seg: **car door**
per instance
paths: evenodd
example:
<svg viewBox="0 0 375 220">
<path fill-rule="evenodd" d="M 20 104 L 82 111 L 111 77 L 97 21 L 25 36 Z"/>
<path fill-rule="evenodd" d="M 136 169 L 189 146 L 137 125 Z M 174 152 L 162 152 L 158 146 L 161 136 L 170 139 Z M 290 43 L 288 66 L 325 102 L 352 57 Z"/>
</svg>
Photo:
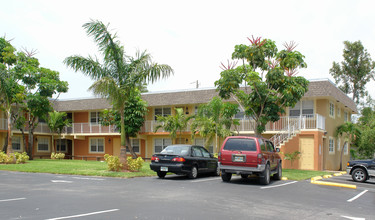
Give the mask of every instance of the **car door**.
<svg viewBox="0 0 375 220">
<path fill-rule="evenodd" d="M 201 150 L 203 155 L 203 159 L 207 162 L 207 171 L 209 172 L 213 172 L 215 171 L 217 166 L 217 162 L 216 158 L 213 158 L 211 154 L 203 147 L 200 147 Z"/>
<path fill-rule="evenodd" d="M 271 170 L 273 170 L 277 168 L 277 159 L 275 153 L 275 149 L 271 141 L 266 140 L 265 143 L 266 141 L 267 150 L 269 154 L 269 158 L 271 166 Z"/>
<path fill-rule="evenodd" d="M 192 149 L 192 153 L 193 159 L 196 164 L 198 164 L 198 168 L 199 172 L 206 172 L 208 168 L 207 163 L 208 162 L 204 159 L 203 154 L 199 146 L 193 146 Z"/>
<path fill-rule="evenodd" d="M 375 176 L 375 159 L 374 159 L 369 163 L 368 170 L 369 174 L 373 176 Z"/>
</svg>

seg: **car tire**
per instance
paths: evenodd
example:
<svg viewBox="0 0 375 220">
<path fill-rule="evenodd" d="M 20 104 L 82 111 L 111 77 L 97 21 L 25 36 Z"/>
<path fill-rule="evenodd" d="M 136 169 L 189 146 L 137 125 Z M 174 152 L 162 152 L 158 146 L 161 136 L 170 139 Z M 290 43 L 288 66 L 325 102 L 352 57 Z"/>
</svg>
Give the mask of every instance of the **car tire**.
<svg viewBox="0 0 375 220">
<path fill-rule="evenodd" d="M 162 179 L 163 178 L 166 176 L 167 172 L 159 171 L 157 173 L 158 177 Z"/>
<path fill-rule="evenodd" d="M 220 168 L 218 165 L 214 173 L 214 176 L 220 176 Z"/>
<path fill-rule="evenodd" d="M 223 172 L 221 174 L 222 181 L 227 182 L 229 182 L 231 180 L 232 174 L 233 173 L 229 173 Z"/>
<path fill-rule="evenodd" d="M 198 174 L 198 170 L 196 166 L 193 166 L 190 173 L 189 172 L 188 176 L 190 179 L 194 179 L 197 178 Z"/>
<path fill-rule="evenodd" d="M 281 180 L 282 176 L 282 165 L 280 161 L 277 167 L 277 173 L 274 174 L 273 177 L 274 180 Z"/>
<path fill-rule="evenodd" d="M 357 168 L 353 170 L 352 175 L 352 179 L 356 182 L 365 182 L 367 179 L 367 175 L 366 171 L 362 168 Z"/>
<path fill-rule="evenodd" d="M 246 174 L 241 174 L 241 178 L 246 179 L 248 178 L 248 175 Z"/>
<path fill-rule="evenodd" d="M 260 178 L 260 183 L 263 185 L 268 185 L 270 182 L 270 169 L 269 164 L 267 164 L 265 170 L 263 172 L 261 177 Z"/>
</svg>

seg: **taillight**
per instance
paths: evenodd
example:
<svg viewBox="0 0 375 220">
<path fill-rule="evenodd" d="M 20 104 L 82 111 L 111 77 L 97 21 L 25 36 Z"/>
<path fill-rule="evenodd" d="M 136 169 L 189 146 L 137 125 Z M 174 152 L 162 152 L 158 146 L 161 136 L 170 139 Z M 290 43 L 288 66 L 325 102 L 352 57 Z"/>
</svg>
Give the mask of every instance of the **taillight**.
<svg viewBox="0 0 375 220">
<path fill-rule="evenodd" d="M 222 159 L 221 156 L 221 152 L 219 152 L 218 155 L 218 159 L 221 160 Z"/>
<path fill-rule="evenodd" d="M 258 164 L 262 164 L 262 162 L 263 154 L 261 153 L 260 152 L 257 156 L 257 160 Z"/>
<path fill-rule="evenodd" d="M 176 157 L 172 159 L 172 161 L 177 162 L 185 162 L 186 161 L 185 158 L 181 157 Z"/>
<path fill-rule="evenodd" d="M 160 159 L 158 157 L 154 156 L 152 156 L 151 158 L 151 162 L 152 161 L 158 162 Z"/>
</svg>

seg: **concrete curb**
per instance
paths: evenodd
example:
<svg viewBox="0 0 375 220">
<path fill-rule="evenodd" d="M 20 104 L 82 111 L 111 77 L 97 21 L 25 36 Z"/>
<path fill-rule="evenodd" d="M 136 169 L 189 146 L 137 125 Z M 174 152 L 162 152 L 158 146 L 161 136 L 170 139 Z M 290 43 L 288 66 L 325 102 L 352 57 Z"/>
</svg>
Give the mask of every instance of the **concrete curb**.
<svg viewBox="0 0 375 220">
<path fill-rule="evenodd" d="M 323 185 L 332 186 L 348 188 L 355 189 L 358 187 L 356 185 L 348 184 L 344 184 L 332 182 L 319 181 L 322 180 L 324 178 L 331 178 L 332 176 L 333 175 L 324 175 L 323 177 L 319 176 L 311 178 L 311 183 L 314 184 Z M 339 173 L 335 173 L 333 176 L 340 176 L 344 174 L 346 174 L 346 172 L 341 172 Z"/>
</svg>

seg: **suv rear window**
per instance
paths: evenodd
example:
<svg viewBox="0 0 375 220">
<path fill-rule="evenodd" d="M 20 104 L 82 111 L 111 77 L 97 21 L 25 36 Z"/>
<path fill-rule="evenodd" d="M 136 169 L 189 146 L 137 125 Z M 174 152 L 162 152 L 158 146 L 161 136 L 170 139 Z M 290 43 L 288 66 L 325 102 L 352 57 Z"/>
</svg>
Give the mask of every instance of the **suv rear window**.
<svg viewBox="0 0 375 220">
<path fill-rule="evenodd" d="M 227 140 L 225 145 L 223 149 L 225 150 L 238 151 L 256 151 L 256 143 L 254 139 L 238 138 L 239 139 L 233 138 Z"/>
</svg>

